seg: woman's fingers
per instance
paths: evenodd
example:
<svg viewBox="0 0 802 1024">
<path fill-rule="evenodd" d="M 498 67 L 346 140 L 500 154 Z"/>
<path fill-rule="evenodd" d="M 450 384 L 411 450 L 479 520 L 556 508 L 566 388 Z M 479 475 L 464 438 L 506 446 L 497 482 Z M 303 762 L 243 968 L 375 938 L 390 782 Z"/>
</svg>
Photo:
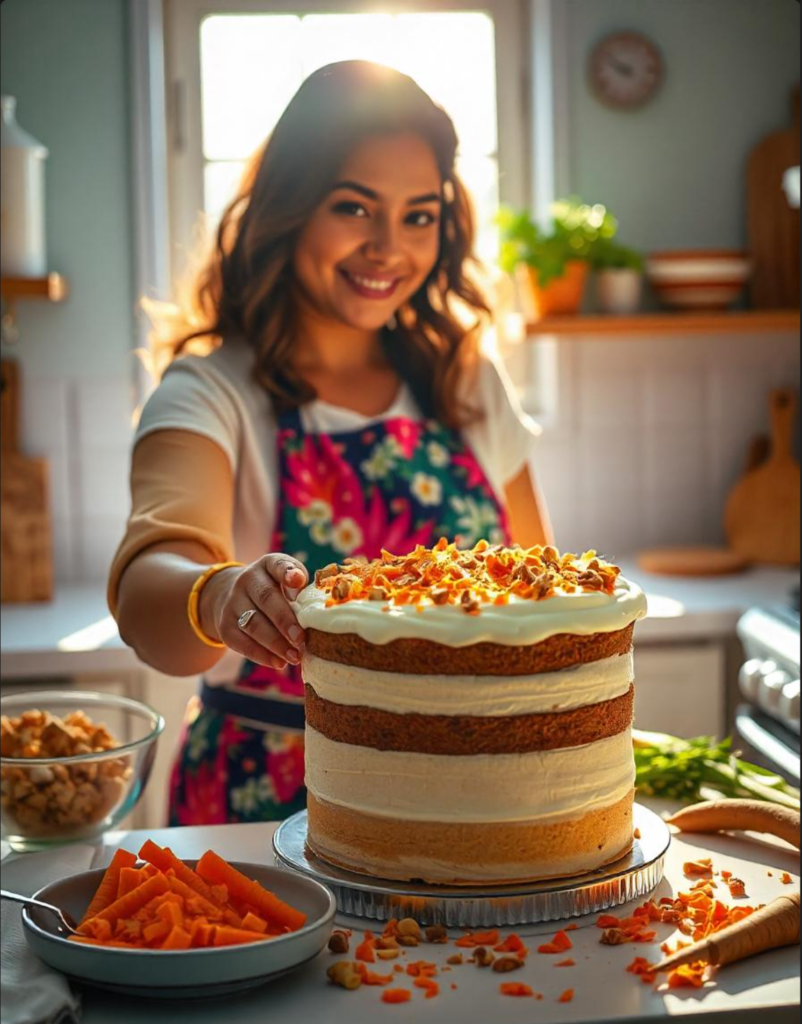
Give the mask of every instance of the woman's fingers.
<svg viewBox="0 0 802 1024">
<path fill-rule="evenodd" d="M 287 599 L 291 601 L 296 599 L 299 590 L 306 586 L 308 579 L 308 574 L 303 564 L 291 556 L 281 553 L 266 555 L 263 560 L 268 573 L 282 589 Z"/>
<path fill-rule="evenodd" d="M 297 664 L 300 660 L 301 650 L 305 641 L 305 635 L 281 590 L 273 578 L 266 575 L 249 581 L 245 598 L 251 602 L 247 607 L 251 607 L 257 612 L 248 624 L 250 635 L 290 663 Z"/>
</svg>

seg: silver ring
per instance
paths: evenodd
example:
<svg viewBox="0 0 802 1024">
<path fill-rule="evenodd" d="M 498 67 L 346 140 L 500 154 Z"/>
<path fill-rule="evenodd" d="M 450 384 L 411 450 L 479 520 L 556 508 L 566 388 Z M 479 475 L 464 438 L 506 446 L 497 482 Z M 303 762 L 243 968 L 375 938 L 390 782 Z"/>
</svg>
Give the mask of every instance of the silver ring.
<svg viewBox="0 0 802 1024">
<path fill-rule="evenodd" d="M 256 613 L 256 609 L 249 609 L 242 613 L 238 619 L 237 622 L 238 627 L 243 631 L 246 627 Z"/>
</svg>

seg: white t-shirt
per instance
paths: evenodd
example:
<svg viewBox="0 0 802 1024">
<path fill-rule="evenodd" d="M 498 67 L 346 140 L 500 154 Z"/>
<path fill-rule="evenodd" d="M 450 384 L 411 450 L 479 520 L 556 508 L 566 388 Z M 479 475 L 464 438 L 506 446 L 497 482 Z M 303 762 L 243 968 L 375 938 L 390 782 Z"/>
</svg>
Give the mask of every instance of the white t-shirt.
<svg viewBox="0 0 802 1024">
<path fill-rule="evenodd" d="M 248 563 L 264 554 L 274 531 L 279 491 L 276 417 L 269 396 L 253 377 L 254 353 L 245 340 L 230 340 L 207 356 L 186 356 L 174 361 L 145 405 L 137 428 L 135 443 L 147 435 L 163 429 L 187 430 L 211 439 L 227 454 L 232 467 L 235 483 L 232 531 L 235 559 Z M 530 455 L 541 428 L 523 412 L 503 363 L 482 355 L 473 394 L 466 396 L 470 404 L 486 413 L 480 421 L 463 429 L 463 435 L 498 496 L 503 499 L 503 487 L 517 476 Z M 326 434 L 361 429 L 394 417 L 423 418 L 409 388 L 403 383 L 392 405 L 378 416 L 365 416 L 318 399 L 300 408 L 301 424 L 305 431 Z M 208 675 L 210 683 L 231 677 L 233 664 L 229 652 Z"/>
</svg>

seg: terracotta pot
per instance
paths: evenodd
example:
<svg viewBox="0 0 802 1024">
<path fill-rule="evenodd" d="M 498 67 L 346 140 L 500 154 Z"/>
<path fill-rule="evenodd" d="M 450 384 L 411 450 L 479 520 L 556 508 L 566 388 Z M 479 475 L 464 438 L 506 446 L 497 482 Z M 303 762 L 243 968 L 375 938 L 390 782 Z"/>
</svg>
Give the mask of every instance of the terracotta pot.
<svg viewBox="0 0 802 1024">
<path fill-rule="evenodd" d="M 545 287 L 539 285 L 539 272 L 534 268 L 528 268 L 532 295 L 532 300 L 535 320 L 553 314 L 576 314 L 581 306 L 589 268 L 588 262 L 582 260 L 571 260 L 566 265 L 564 274 L 560 278 L 551 279 Z"/>
</svg>

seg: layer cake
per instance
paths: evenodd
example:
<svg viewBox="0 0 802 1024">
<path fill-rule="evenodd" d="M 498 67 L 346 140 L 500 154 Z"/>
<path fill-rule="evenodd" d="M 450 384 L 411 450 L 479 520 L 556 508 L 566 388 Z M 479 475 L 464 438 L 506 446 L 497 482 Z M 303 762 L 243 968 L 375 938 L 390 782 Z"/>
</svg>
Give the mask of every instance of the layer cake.
<svg viewBox="0 0 802 1024">
<path fill-rule="evenodd" d="M 633 629 L 646 610 L 644 593 L 594 552 L 561 555 L 554 547 L 505 548 L 482 541 L 469 552 L 441 540 L 432 550 L 420 547 L 406 557 L 383 552 L 380 560 L 327 566 L 299 596 L 294 609 L 308 636 L 302 666 L 306 695 L 306 773 L 310 849 L 327 861 L 369 876 L 455 885 L 497 884 L 580 874 L 619 859 L 631 848 L 634 769 L 631 734 L 634 696 Z"/>
</svg>

